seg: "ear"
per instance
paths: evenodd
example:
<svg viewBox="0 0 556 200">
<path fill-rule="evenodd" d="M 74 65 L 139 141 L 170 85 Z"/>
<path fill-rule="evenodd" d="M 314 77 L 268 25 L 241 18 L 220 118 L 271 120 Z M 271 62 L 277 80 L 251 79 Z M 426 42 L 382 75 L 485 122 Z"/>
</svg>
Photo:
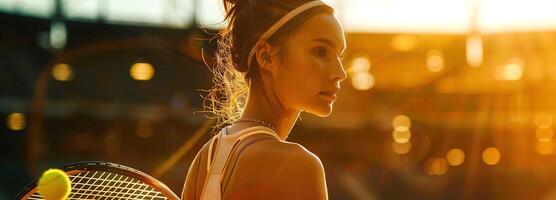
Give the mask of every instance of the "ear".
<svg viewBox="0 0 556 200">
<path fill-rule="evenodd" d="M 255 52 L 256 61 L 261 69 L 264 69 L 269 71 L 273 74 L 274 74 L 278 65 L 278 61 L 276 56 L 274 55 L 276 50 L 277 49 L 273 47 L 268 42 L 264 40 L 261 40 L 256 43 L 256 54 Z"/>
</svg>

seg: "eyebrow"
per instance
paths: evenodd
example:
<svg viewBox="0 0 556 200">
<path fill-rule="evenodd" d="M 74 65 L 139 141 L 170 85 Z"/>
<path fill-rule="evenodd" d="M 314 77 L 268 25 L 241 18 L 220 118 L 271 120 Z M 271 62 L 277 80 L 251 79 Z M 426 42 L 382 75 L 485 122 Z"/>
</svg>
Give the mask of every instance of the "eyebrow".
<svg viewBox="0 0 556 200">
<path fill-rule="evenodd" d="M 319 42 L 326 44 L 331 47 L 334 48 L 336 47 L 335 43 L 330 40 L 323 38 L 315 38 L 317 39 L 313 39 L 312 41 Z M 345 49 L 345 47 L 341 49 L 340 52 L 342 55 Z"/>
</svg>

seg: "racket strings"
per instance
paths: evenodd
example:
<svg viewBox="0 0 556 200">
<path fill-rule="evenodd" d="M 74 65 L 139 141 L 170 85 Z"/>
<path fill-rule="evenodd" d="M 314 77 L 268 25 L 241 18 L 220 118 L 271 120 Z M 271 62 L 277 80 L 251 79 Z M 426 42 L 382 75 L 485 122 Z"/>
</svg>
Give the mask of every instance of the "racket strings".
<svg viewBox="0 0 556 200">
<path fill-rule="evenodd" d="M 163 194 L 142 181 L 117 173 L 97 171 L 87 171 L 72 175 L 69 176 L 72 183 L 72 190 L 68 198 L 69 200 L 76 199 L 167 199 Z M 35 191 L 28 199 L 45 199 Z"/>
</svg>

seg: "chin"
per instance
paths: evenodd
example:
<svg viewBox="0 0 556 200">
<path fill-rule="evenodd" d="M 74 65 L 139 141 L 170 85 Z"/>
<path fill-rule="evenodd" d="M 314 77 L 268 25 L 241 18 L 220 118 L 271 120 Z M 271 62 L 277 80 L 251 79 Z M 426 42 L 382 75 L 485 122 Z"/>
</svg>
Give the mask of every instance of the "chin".
<svg viewBox="0 0 556 200">
<path fill-rule="evenodd" d="M 329 103 L 325 104 L 320 103 L 319 105 L 315 105 L 310 109 L 306 110 L 306 112 L 308 112 L 316 116 L 321 117 L 327 117 L 332 113 L 333 107 L 333 103 Z"/>
</svg>

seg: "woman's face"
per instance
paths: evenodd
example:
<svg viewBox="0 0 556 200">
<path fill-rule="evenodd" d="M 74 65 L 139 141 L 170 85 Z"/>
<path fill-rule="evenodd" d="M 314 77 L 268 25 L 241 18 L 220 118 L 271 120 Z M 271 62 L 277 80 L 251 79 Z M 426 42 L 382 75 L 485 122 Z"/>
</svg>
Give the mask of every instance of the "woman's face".
<svg viewBox="0 0 556 200">
<path fill-rule="evenodd" d="M 340 82 L 346 78 L 346 74 L 341 62 L 341 57 L 346 46 L 343 29 L 338 21 L 333 15 L 324 13 L 318 14 L 301 25 L 288 41 L 285 54 L 275 71 L 273 80 L 276 94 L 282 104 L 286 109 L 304 111 L 314 114 L 321 117 L 327 116 L 332 112 L 333 105 L 340 87 Z"/>
</svg>

